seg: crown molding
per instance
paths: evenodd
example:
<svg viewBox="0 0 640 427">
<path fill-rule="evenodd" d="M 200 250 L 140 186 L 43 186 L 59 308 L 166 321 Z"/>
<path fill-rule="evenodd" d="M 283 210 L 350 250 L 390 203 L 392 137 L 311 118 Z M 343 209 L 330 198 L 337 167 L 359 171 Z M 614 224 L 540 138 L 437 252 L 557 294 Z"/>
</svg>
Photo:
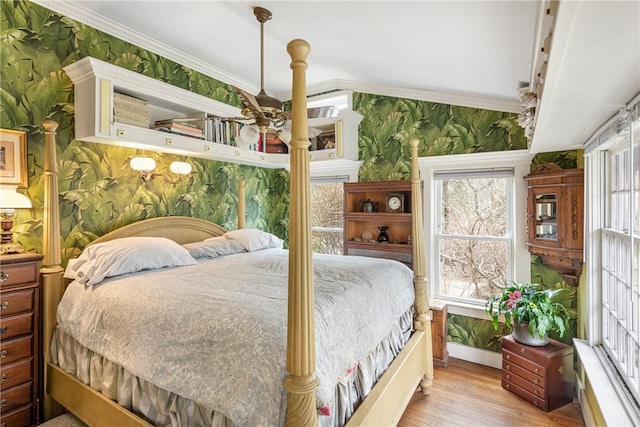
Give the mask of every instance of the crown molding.
<svg viewBox="0 0 640 427">
<path fill-rule="evenodd" d="M 238 87 L 251 93 L 257 93 L 259 88 L 221 69 L 204 62 L 190 55 L 185 54 L 167 45 L 131 29 L 124 27 L 116 22 L 99 15 L 87 9 L 78 1 L 42 0 L 32 0 L 32 2 L 46 8 L 113 36 L 166 58 L 225 83 Z"/>
<path fill-rule="evenodd" d="M 392 86 L 344 80 L 333 80 L 307 86 L 307 92 L 308 96 L 338 90 L 348 90 L 356 92 L 366 93 L 445 104 L 504 112 L 519 113 L 522 111 L 522 104 L 518 99 L 512 98 L 492 97 L 461 93 L 449 93 L 432 90 L 404 88 Z M 281 99 L 290 99 L 292 93 L 288 92 L 277 95 Z"/>
<path fill-rule="evenodd" d="M 135 31 L 124 27 L 114 21 L 103 17 L 83 7 L 80 2 L 67 0 L 31 0 L 34 3 L 135 45 L 155 53 L 199 72 L 228 84 L 238 87 L 251 93 L 257 93 L 259 88 L 219 68 L 213 66 Z M 521 112 L 522 108 L 520 101 L 514 98 L 500 98 L 461 93 L 449 93 L 432 90 L 414 89 L 344 80 L 332 80 L 326 82 L 307 86 L 307 95 L 312 95 L 337 90 L 350 90 L 359 92 L 460 106 L 515 113 Z M 277 98 L 287 100 L 291 98 L 291 91 L 277 95 Z"/>
</svg>

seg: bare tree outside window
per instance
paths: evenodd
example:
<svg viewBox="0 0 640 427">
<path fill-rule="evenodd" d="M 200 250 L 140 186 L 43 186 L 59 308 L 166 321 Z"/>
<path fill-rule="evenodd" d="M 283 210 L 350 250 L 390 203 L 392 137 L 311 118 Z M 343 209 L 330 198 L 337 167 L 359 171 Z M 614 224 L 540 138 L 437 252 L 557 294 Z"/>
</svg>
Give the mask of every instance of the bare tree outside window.
<svg viewBox="0 0 640 427">
<path fill-rule="evenodd" d="M 334 254 L 343 254 L 343 226 L 344 222 L 343 213 L 343 182 L 312 182 L 310 195 L 311 213 L 312 241 L 312 250 L 317 253 Z"/>
<path fill-rule="evenodd" d="M 440 216 L 439 221 L 440 294 L 456 298 L 484 300 L 494 295 L 497 289 L 502 288 L 507 281 L 510 238 L 507 232 L 509 222 L 507 216 L 507 191 L 509 178 L 499 177 L 481 178 L 441 179 L 440 184 Z"/>
</svg>

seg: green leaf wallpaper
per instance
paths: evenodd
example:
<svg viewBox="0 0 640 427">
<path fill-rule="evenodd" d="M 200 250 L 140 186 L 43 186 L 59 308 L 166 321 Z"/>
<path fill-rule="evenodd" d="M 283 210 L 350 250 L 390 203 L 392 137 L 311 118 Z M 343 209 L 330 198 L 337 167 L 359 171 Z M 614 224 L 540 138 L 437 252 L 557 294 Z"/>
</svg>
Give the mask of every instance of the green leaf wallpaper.
<svg viewBox="0 0 640 427">
<path fill-rule="evenodd" d="M 240 106 L 240 100 L 230 86 L 179 64 L 27 1 L 0 1 L 0 127 L 28 132 L 28 160 L 29 188 L 25 191 L 34 204 L 34 209 L 19 211 L 14 230 L 19 241 L 27 250 L 42 252 L 44 139 L 42 121 L 52 119 L 59 123 L 57 145 L 63 262 L 79 254 L 86 244 L 106 232 L 141 219 L 166 215 L 186 215 L 206 219 L 231 229 L 236 228 L 238 179 L 246 180 L 246 226 L 269 231 L 288 241 L 289 173 L 285 170 L 266 169 L 201 159 L 146 152 L 157 160 L 157 172 L 165 172 L 173 160 L 190 161 L 194 170 L 187 179 L 174 185 L 163 182 L 161 177 L 145 184 L 128 165 L 129 159 L 142 151 L 74 140 L 74 90 L 62 68 L 88 55 L 231 105 Z M 409 139 L 416 137 L 425 142 L 420 149 L 420 156 L 431 156 L 527 148 L 527 142 L 514 114 L 361 93 L 354 93 L 354 109 L 364 116 L 359 129 L 360 181 L 409 179 L 410 175 Z M 499 341 L 502 331 L 494 331 L 482 320 L 449 315 L 449 340 L 480 348 L 499 351 Z M 562 167 L 575 167 L 575 152 L 537 155 L 538 162 L 562 160 Z M 532 270 L 549 286 L 555 286 L 559 279 L 533 259 Z M 575 296 L 568 304 L 575 304 Z"/>
</svg>

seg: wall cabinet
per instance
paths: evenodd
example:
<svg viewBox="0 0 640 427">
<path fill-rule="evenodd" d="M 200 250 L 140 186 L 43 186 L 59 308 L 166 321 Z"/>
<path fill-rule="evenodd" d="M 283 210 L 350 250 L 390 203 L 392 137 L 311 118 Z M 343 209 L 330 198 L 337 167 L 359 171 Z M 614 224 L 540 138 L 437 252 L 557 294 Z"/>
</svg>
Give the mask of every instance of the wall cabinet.
<svg viewBox="0 0 640 427">
<path fill-rule="evenodd" d="M 39 265 L 42 255 L 26 254 L 4 255 L 0 257 L 0 400 L 2 406 L 0 410 L 0 425 L 5 426 L 29 426 L 38 424 L 39 362 L 39 287 L 38 283 Z"/>
<path fill-rule="evenodd" d="M 527 233 L 528 239 L 527 246 L 530 252 L 539 256 L 543 262 L 559 272 L 570 285 L 577 285 L 582 268 L 583 258 L 583 224 L 584 198 L 583 191 L 584 173 L 583 169 L 568 169 L 564 170 L 551 163 L 536 166 L 533 172 L 524 178 L 527 182 L 528 191 L 527 206 Z"/>
<path fill-rule="evenodd" d="M 406 264 L 411 267 L 412 263 L 412 247 L 411 234 L 412 230 L 411 201 L 411 181 L 384 181 L 380 182 L 349 182 L 344 184 L 344 254 L 377 257 L 397 260 Z M 386 238 L 379 235 L 386 233 Z"/>
<path fill-rule="evenodd" d="M 210 141 L 163 132 L 140 125 L 132 124 L 146 119 L 131 122 L 122 118 L 114 119 L 114 94 L 118 93 L 145 101 L 149 125 L 158 120 L 215 117 L 224 118 L 241 116 L 240 109 L 140 74 L 90 57 L 87 57 L 63 68 L 74 84 L 75 96 L 75 136 L 77 140 L 122 146 L 271 168 L 289 168 L 289 154 L 260 152 L 225 144 L 220 141 Z M 338 118 L 326 119 L 309 119 L 309 126 L 321 129 L 324 135 L 335 133 L 335 144 L 327 148 L 310 152 L 310 161 L 334 160 L 357 161 L 358 153 L 358 126 L 363 116 L 353 111 L 342 110 Z M 134 114 L 134 118 L 139 118 L 140 114 Z"/>
</svg>

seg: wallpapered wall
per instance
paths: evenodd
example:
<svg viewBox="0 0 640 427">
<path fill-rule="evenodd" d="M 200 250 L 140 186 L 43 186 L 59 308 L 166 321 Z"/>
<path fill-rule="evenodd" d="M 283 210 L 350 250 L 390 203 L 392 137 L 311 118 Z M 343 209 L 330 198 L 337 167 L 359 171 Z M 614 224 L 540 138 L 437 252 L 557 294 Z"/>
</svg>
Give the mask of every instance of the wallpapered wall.
<svg viewBox="0 0 640 427">
<path fill-rule="evenodd" d="M 156 158 L 159 172 L 164 172 L 173 160 L 188 160 L 193 166 L 193 173 L 185 180 L 175 185 L 165 183 L 159 178 L 144 184 L 128 166 L 128 160 L 141 151 L 74 140 L 73 84 L 61 68 L 86 56 L 91 56 L 218 100 L 238 106 L 240 101 L 230 86 L 145 50 L 26 1 L 4 1 L 0 3 L 1 30 L 0 124 L 2 128 L 28 131 L 28 160 L 29 188 L 25 191 L 35 205 L 31 211 L 20 211 L 14 230 L 26 250 L 42 251 L 42 237 L 44 138 L 41 124 L 47 117 L 60 123 L 57 140 L 63 262 L 79 253 L 86 244 L 106 232 L 141 219 L 166 215 L 187 215 L 206 219 L 232 229 L 237 225 L 237 182 L 241 177 L 247 181 L 247 227 L 255 227 L 275 233 L 286 241 L 288 237 L 288 172 L 207 160 L 146 152 Z M 354 95 L 354 109 L 364 116 L 359 131 L 360 179 L 364 181 L 408 179 L 410 175 L 409 138 L 416 137 L 425 142 L 420 149 L 420 156 L 441 155 L 526 148 L 526 141 L 513 114 L 360 93 Z M 493 331 L 485 321 L 457 316 L 449 316 L 449 340 L 498 352 L 501 331 Z M 534 164 L 558 160 L 562 167 L 575 167 L 575 152 L 549 153 L 534 160 Z M 534 258 L 532 264 L 533 278 L 542 278 L 546 286 L 556 286 L 561 280 Z"/>
</svg>

